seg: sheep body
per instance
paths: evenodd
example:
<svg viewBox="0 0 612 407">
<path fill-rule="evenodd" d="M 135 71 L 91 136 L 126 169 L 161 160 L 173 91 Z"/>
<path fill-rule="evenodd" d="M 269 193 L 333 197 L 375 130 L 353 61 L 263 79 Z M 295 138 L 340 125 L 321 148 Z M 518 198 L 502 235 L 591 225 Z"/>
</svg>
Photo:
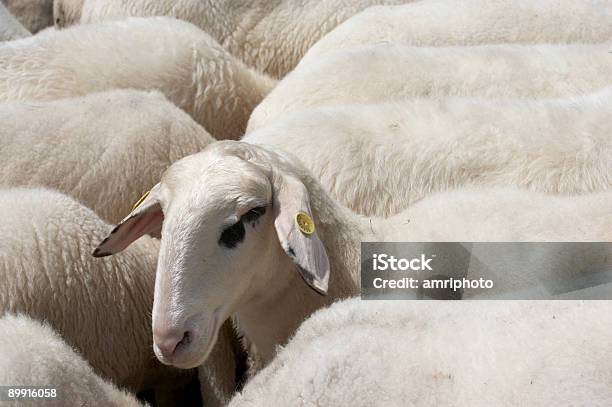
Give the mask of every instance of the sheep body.
<svg viewBox="0 0 612 407">
<path fill-rule="evenodd" d="M 1 2 L 0 5 L 0 42 L 5 41 L 9 41 L 25 37 L 31 35 L 16 19 L 6 8 Z"/>
<path fill-rule="evenodd" d="M 44 405 L 71 405 L 139 406 L 143 406 L 132 395 L 120 390 L 94 373 L 90 365 L 53 330 L 49 325 L 38 322 L 24 315 L 12 315 L 8 314 L 0 318 L 0 383 L 16 387 L 31 386 L 41 386 L 53 388 L 57 391 L 57 399 L 46 399 Z M 19 406 L 40 406 L 41 399 L 19 400 Z"/>
<path fill-rule="evenodd" d="M 215 340 L 214 325 L 232 315 L 244 336 L 253 344 L 264 364 L 272 359 L 277 345 L 284 344 L 307 316 L 338 299 L 359 294 L 360 243 L 365 241 L 468 242 L 491 241 L 610 241 L 612 237 L 612 191 L 573 197 L 553 197 L 537 193 L 510 189 L 468 190 L 439 193 L 418 202 L 396 215 L 386 219 L 361 217 L 336 203 L 297 158 L 290 154 L 242 142 L 223 141 L 211 144 L 201 152 L 185 158 L 172 165 L 143 205 L 146 209 L 133 211 L 95 251 L 101 256 L 118 252 L 141 234 L 133 226 L 143 223 L 146 228 L 160 227 L 161 222 L 154 214 L 164 208 L 164 215 L 153 312 L 154 333 L 159 338 L 167 326 L 180 331 L 185 323 L 194 339 L 169 360 L 155 347 L 156 355 L 166 363 L 187 367 L 202 360 Z M 518 271 L 506 277 L 500 289 L 519 286 L 523 278 Z M 306 212 L 315 226 L 307 233 L 298 227 L 297 216 Z M 257 211 L 258 217 L 251 222 L 253 207 L 266 209 Z M 242 225 L 243 234 L 231 229 Z M 237 241 L 226 239 L 238 235 Z M 224 237 L 225 230 L 233 233 Z"/>
<path fill-rule="evenodd" d="M 466 405 L 478 407 L 527 405 L 532 406 L 571 405 L 608 406 L 612 397 L 612 391 L 608 385 L 611 372 L 608 363 L 612 354 L 608 341 L 611 320 L 609 303 L 605 301 L 525 301 L 445 302 L 363 301 L 351 299 L 319 311 L 302 324 L 293 339 L 282 349 L 272 363 L 251 380 L 240 394 L 231 401 L 230 407 L 281 405 L 421 406 L 426 405 L 449 406 Z"/>
<path fill-rule="evenodd" d="M 88 209 L 71 198 L 52 190 L 16 188 L 0 190 L 0 205 L 5 218 L 1 226 L 3 238 L 0 244 L 0 262 L 5 279 L 0 291 L 0 312 L 25 313 L 37 319 L 46 320 L 61 333 L 67 342 L 78 349 L 97 372 L 123 386 L 133 389 L 146 388 L 145 379 L 151 379 L 151 372 L 165 370 L 151 358 L 150 322 L 148 317 L 151 307 L 158 243 L 152 239 L 145 239 L 122 256 L 105 261 L 98 261 L 91 256 L 91 241 L 102 237 L 108 230 L 109 226 Z"/>
<path fill-rule="evenodd" d="M 0 46 L 0 102 L 46 100 L 79 96 L 119 88 L 129 88 L 139 90 L 159 90 L 173 103 L 188 113 L 217 138 L 235 138 L 242 135 L 251 111 L 273 85 L 271 80 L 250 70 L 241 62 L 230 55 L 208 35 L 191 24 L 170 18 L 159 17 L 144 19 L 136 18 L 106 23 L 78 26 L 63 30 L 51 30 L 23 40 Z"/>
<path fill-rule="evenodd" d="M 143 92 L 127 90 L 115 90 L 81 97 L 53 101 L 4 103 L 0 106 L 0 160 L 3 164 L 0 170 L 0 187 L 21 186 L 44 186 L 60 190 L 76 198 L 95 211 L 103 219 L 110 222 L 118 222 L 142 194 L 153 186 L 161 174 L 172 162 L 200 150 L 214 139 L 187 115 L 168 101 L 158 92 Z"/>
<path fill-rule="evenodd" d="M 268 125 L 281 116 L 290 112 L 317 106 L 328 106 L 336 104 L 378 102 L 395 100 L 411 97 L 435 97 L 458 96 L 535 98 L 550 97 L 568 97 L 596 91 L 612 84 L 612 48 L 608 45 L 541 45 L 533 46 L 511 45 L 494 45 L 439 48 L 413 47 L 384 43 L 343 50 L 325 55 L 310 63 L 301 65 L 279 83 L 275 89 L 259 104 L 250 117 L 247 132 Z"/>
<path fill-rule="evenodd" d="M 298 0 L 257 1 L 247 4 L 233 1 L 199 0 L 162 1 L 154 0 L 98 0 L 82 2 L 82 12 L 75 7 L 74 0 L 56 0 L 56 3 L 68 3 L 62 7 L 72 18 L 68 17 L 65 22 L 60 19 L 60 25 L 71 24 L 79 14 L 81 23 L 97 22 L 129 16 L 145 16 L 166 15 L 189 21 L 207 32 L 233 54 L 250 66 L 278 78 L 282 77 L 293 68 L 308 49 L 320 38 L 339 24 L 360 11 L 377 4 L 401 4 L 412 0 L 331 0 L 326 1 L 312 0 Z"/>
<path fill-rule="evenodd" d="M 397 6 L 373 6 L 352 17 L 323 37 L 309 49 L 302 61 L 307 61 L 328 52 L 351 47 L 385 41 L 418 46 L 437 46 L 472 45 L 502 43 L 599 43 L 612 39 L 612 3 L 608 0 L 547 0 L 539 1 L 521 0 L 509 2 L 504 0 L 434 0 Z"/>
<path fill-rule="evenodd" d="M 612 154 L 609 136 L 612 132 L 612 87 L 580 98 L 544 100 L 498 100 L 473 98 L 413 99 L 387 103 L 324 107 L 290 113 L 269 125 L 247 135 L 243 140 L 252 143 L 271 146 L 295 153 L 300 160 L 319 180 L 335 199 L 359 213 L 386 216 L 400 211 L 432 192 L 464 186 L 514 186 L 541 192 L 572 194 L 610 189 L 612 182 L 609 158 Z"/>
<path fill-rule="evenodd" d="M 53 25 L 53 0 L 2 0 L 8 9 L 29 32 L 36 33 L 48 27 Z"/>
</svg>

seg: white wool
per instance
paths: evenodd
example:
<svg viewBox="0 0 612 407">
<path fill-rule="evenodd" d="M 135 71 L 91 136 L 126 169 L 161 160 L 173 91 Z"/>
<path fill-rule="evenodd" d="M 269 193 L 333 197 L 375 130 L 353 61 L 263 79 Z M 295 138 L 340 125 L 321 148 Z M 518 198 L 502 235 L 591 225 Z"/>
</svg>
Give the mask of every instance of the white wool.
<svg viewBox="0 0 612 407">
<path fill-rule="evenodd" d="M 36 33 L 48 27 L 53 25 L 53 0 L 0 0 L 7 8 L 29 32 Z"/>
<path fill-rule="evenodd" d="M 414 202 L 437 191 L 467 186 L 514 186 L 540 192 L 570 194 L 607 190 L 612 188 L 612 169 L 610 161 L 612 154 L 612 87 L 602 91 L 576 98 L 545 100 L 507 100 L 472 98 L 410 99 L 387 103 L 343 105 L 316 108 L 290 113 L 269 125 L 248 134 L 243 140 L 254 144 L 267 145 L 292 153 L 310 170 L 332 196 L 342 204 L 362 214 L 386 216 L 399 212 Z"/>
<path fill-rule="evenodd" d="M 91 256 L 93 245 L 107 233 L 110 227 L 90 210 L 74 200 L 60 193 L 45 189 L 0 189 L 0 213 L 4 214 L 0 227 L 0 273 L 3 277 L 3 283 L 0 287 L 0 313 L 25 313 L 38 319 L 45 320 L 58 331 L 71 346 L 75 347 L 92 366 L 97 374 L 133 391 L 154 388 L 157 397 L 183 397 L 177 390 L 190 380 L 194 372 L 177 370 L 161 365 L 152 353 L 151 313 L 155 272 L 159 244 L 156 239 L 146 238 L 119 256 L 107 259 L 97 259 Z M 218 366 L 233 366 L 235 362 L 229 353 L 215 349 L 206 371 L 211 374 L 223 371 Z M 233 376 L 225 377 L 218 376 L 213 379 L 221 390 L 235 385 Z"/>
<path fill-rule="evenodd" d="M 428 0 L 397 6 L 383 6 L 371 7 L 349 19 L 326 35 L 310 48 L 300 64 L 331 51 L 384 41 L 388 41 L 406 45 L 428 46 L 475 45 L 481 44 L 512 43 L 534 44 L 539 43 L 597 43 L 612 39 L 612 1 L 606 0 Z"/>
<path fill-rule="evenodd" d="M 41 102 L 17 102 L 0 104 L 0 163 L 0 187 L 19 186 L 44 186 L 57 189 L 76 198 L 92 209 L 103 219 L 112 223 L 118 222 L 139 198 L 155 184 L 165 169 L 176 160 L 199 151 L 214 140 L 205 130 L 158 92 L 144 92 L 129 90 L 115 90 L 81 97 Z"/>
<path fill-rule="evenodd" d="M 282 77 L 293 68 L 304 54 L 316 41 L 345 20 L 370 6 L 380 4 L 403 4 L 413 0 L 286 0 L 243 2 L 228 0 L 56 0 L 56 9 L 63 9 L 65 17 L 60 16 L 59 26 L 67 26 L 78 22 L 89 23 L 123 18 L 129 16 L 155 16 L 166 15 L 191 22 L 207 32 L 234 55 L 250 66 L 278 78 Z"/>
<path fill-rule="evenodd" d="M 270 124 L 286 113 L 318 106 L 329 106 L 339 104 L 385 102 L 411 97 L 443 97 L 452 96 L 537 98 L 548 97 L 568 97 L 596 91 L 612 84 L 612 45 L 494 45 L 438 48 L 412 47 L 389 43 L 378 43 L 327 54 L 298 67 L 280 82 L 253 112 L 249 120 L 247 132 Z"/>
<path fill-rule="evenodd" d="M 13 40 L 29 36 L 31 35 L 30 32 L 25 29 L 2 3 L 0 3 L 0 42 Z"/>
<path fill-rule="evenodd" d="M 143 406 L 135 397 L 119 389 L 96 374 L 90 365 L 69 345 L 61 337 L 58 333 L 47 324 L 36 321 L 24 315 L 7 315 L 0 317 L 0 383 L 17 388 L 33 386 L 54 389 L 58 397 L 51 399 L 35 398 L 27 400 L 19 398 L 15 401 L 6 402 L 6 405 L 33 406 L 65 406 L 69 405 L 90 406 L 99 405 L 119 407 Z"/>
<path fill-rule="evenodd" d="M 534 407 L 585 405 L 596 407 L 609 406 L 612 398 L 610 361 L 612 350 L 609 344 L 612 322 L 610 301 L 481 301 L 441 302 L 419 301 L 363 301 L 352 299 L 334 305 L 315 314 L 302 325 L 287 346 L 283 348 L 269 366 L 252 379 L 230 403 L 230 407 L 281 406 L 297 405 L 338 406 L 471 406 L 476 407 L 528 405 Z"/>
<path fill-rule="evenodd" d="M 243 134 L 250 113 L 274 84 L 272 80 L 247 68 L 244 64 L 232 56 L 207 34 L 189 23 L 166 17 L 138 18 L 98 24 L 75 26 L 65 30 L 49 30 L 32 37 L 0 45 L 0 102 L 46 100 L 79 96 L 114 89 L 159 90 L 170 101 L 188 113 L 216 138 L 237 138 Z"/>
</svg>

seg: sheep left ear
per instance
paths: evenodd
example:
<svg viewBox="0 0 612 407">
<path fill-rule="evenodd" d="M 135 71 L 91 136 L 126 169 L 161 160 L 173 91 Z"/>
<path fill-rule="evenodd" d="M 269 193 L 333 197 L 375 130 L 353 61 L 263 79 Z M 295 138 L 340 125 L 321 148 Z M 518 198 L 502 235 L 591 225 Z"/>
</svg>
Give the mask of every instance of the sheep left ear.
<svg viewBox="0 0 612 407">
<path fill-rule="evenodd" d="M 159 191 L 160 187 L 158 183 L 137 202 L 128 216 L 123 219 L 98 246 L 93 253 L 93 257 L 105 257 L 122 251 L 126 248 L 133 242 L 145 234 L 148 234 L 157 238 L 161 237 L 161 230 L 163 219 L 163 214 L 159 200 Z"/>
<path fill-rule="evenodd" d="M 330 269 L 328 257 L 324 246 L 317 234 L 309 203 L 308 192 L 302 182 L 292 177 L 283 176 L 276 179 L 273 186 L 274 192 L 274 200 L 273 204 L 275 217 L 275 227 L 280 243 L 284 250 L 293 261 L 299 273 L 306 283 L 317 292 L 323 295 L 327 294 Z"/>
</svg>

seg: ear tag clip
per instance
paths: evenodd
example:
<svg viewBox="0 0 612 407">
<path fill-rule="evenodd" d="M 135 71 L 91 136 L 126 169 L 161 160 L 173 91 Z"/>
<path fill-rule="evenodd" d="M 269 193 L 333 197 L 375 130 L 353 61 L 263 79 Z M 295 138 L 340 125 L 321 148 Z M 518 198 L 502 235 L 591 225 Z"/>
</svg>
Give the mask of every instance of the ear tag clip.
<svg viewBox="0 0 612 407">
<path fill-rule="evenodd" d="M 314 222 L 308 214 L 304 212 L 298 212 L 295 216 L 295 221 L 296 225 L 301 232 L 306 235 L 310 235 L 314 233 L 315 229 Z"/>
<path fill-rule="evenodd" d="M 150 191 L 148 191 L 144 193 L 141 198 L 139 198 L 137 202 L 133 206 L 131 211 L 133 211 L 138 208 L 147 197 L 149 195 Z"/>
</svg>

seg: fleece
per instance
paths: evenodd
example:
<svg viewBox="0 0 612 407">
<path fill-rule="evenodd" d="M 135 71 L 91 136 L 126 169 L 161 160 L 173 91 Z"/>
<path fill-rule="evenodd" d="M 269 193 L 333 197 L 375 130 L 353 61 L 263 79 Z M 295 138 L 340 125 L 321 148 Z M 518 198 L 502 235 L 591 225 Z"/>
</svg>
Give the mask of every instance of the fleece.
<svg viewBox="0 0 612 407">
<path fill-rule="evenodd" d="M 612 39 L 612 2 L 608 0 L 448 0 L 426 0 L 403 5 L 371 7 L 349 19 L 318 41 L 307 53 L 302 62 L 332 51 L 385 41 L 418 46 L 458 46 L 503 43 L 520 43 L 524 44 L 547 43 L 598 43 Z"/>
<path fill-rule="evenodd" d="M 166 17 L 151 18 L 135 18 L 119 21 L 76 26 L 63 30 L 47 30 L 35 36 L 0 45 L 0 102 L 46 100 L 74 97 L 113 89 L 158 90 L 170 101 L 190 115 L 217 139 L 242 137 L 250 112 L 275 84 L 273 80 L 248 68 L 224 49 L 206 33 L 189 23 Z"/>
<path fill-rule="evenodd" d="M 304 323 L 287 346 L 280 349 L 274 361 L 247 384 L 243 391 L 232 400 L 230 407 L 281 406 L 382 406 L 411 407 L 424 406 L 507 407 L 521 405 L 533 407 L 566 406 L 584 406 L 603 407 L 612 404 L 611 369 L 612 349 L 609 343 L 612 305 L 607 301 L 468 301 L 464 302 L 366 301 L 351 299 L 319 311 Z"/>
<path fill-rule="evenodd" d="M 249 2 L 228 0 L 182 0 L 176 1 L 160 0 L 55 0 L 59 7 L 65 10 L 64 14 L 71 16 L 64 21 L 60 20 L 60 24 L 67 25 L 77 22 L 79 16 L 81 24 L 123 18 L 127 16 L 153 16 L 166 15 L 191 22 L 207 32 L 230 52 L 251 67 L 277 78 L 283 77 L 296 65 L 307 50 L 320 38 L 353 15 L 373 5 L 409 3 L 414 0 L 288 0 L 254 1 Z M 78 8 L 82 5 L 82 11 Z"/>
<path fill-rule="evenodd" d="M 248 134 L 243 140 L 252 143 L 271 146 L 292 153 L 307 167 L 338 202 L 362 214 L 385 216 L 397 213 L 419 200 L 435 192 L 467 186 L 513 186 L 540 192 L 556 194 L 575 194 L 606 190 L 612 187 L 610 161 L 612 146 L 609 136 L 612 132 L 612 87 L 581 97 L 557 99 L 521 100 L 470 98 L 409 99 L 393 102 L 327 106 L 289 113 L 271 124 Z"/>
<path fill-rule="evenodd" d="M 438 97 L 459 96 L 513 98 L 569 97 L 596 91 L 612 84 L 612 45 L 517 45 L 513 44 L 458 47 L 414 47 L 391 43 L 378 43 L 330 53 L 301 65 L 284 78 L 253 112 L 249 121 L 247 133 L 271 123 L 286 113 L 317 106 L 328 106 L 337 104 L 382 102 L 414 97 Z"/>
<path fill-rule="evenodd" d="M 126 90 L 115 90 L 79 97 L 49 101 L 17 102 L 0 104 L 0 163 L 0 187 L 25 186 L 43 186 L 56 189 L 74 197 L 96 212 L 105 221 L 115 223 L 125 217 L 139 197 L 153 186 L 163 171 L 176 160 L 200 150 L 214 139 L 188 115 L 169 102 L 161 93 Z"/>
</svg>

